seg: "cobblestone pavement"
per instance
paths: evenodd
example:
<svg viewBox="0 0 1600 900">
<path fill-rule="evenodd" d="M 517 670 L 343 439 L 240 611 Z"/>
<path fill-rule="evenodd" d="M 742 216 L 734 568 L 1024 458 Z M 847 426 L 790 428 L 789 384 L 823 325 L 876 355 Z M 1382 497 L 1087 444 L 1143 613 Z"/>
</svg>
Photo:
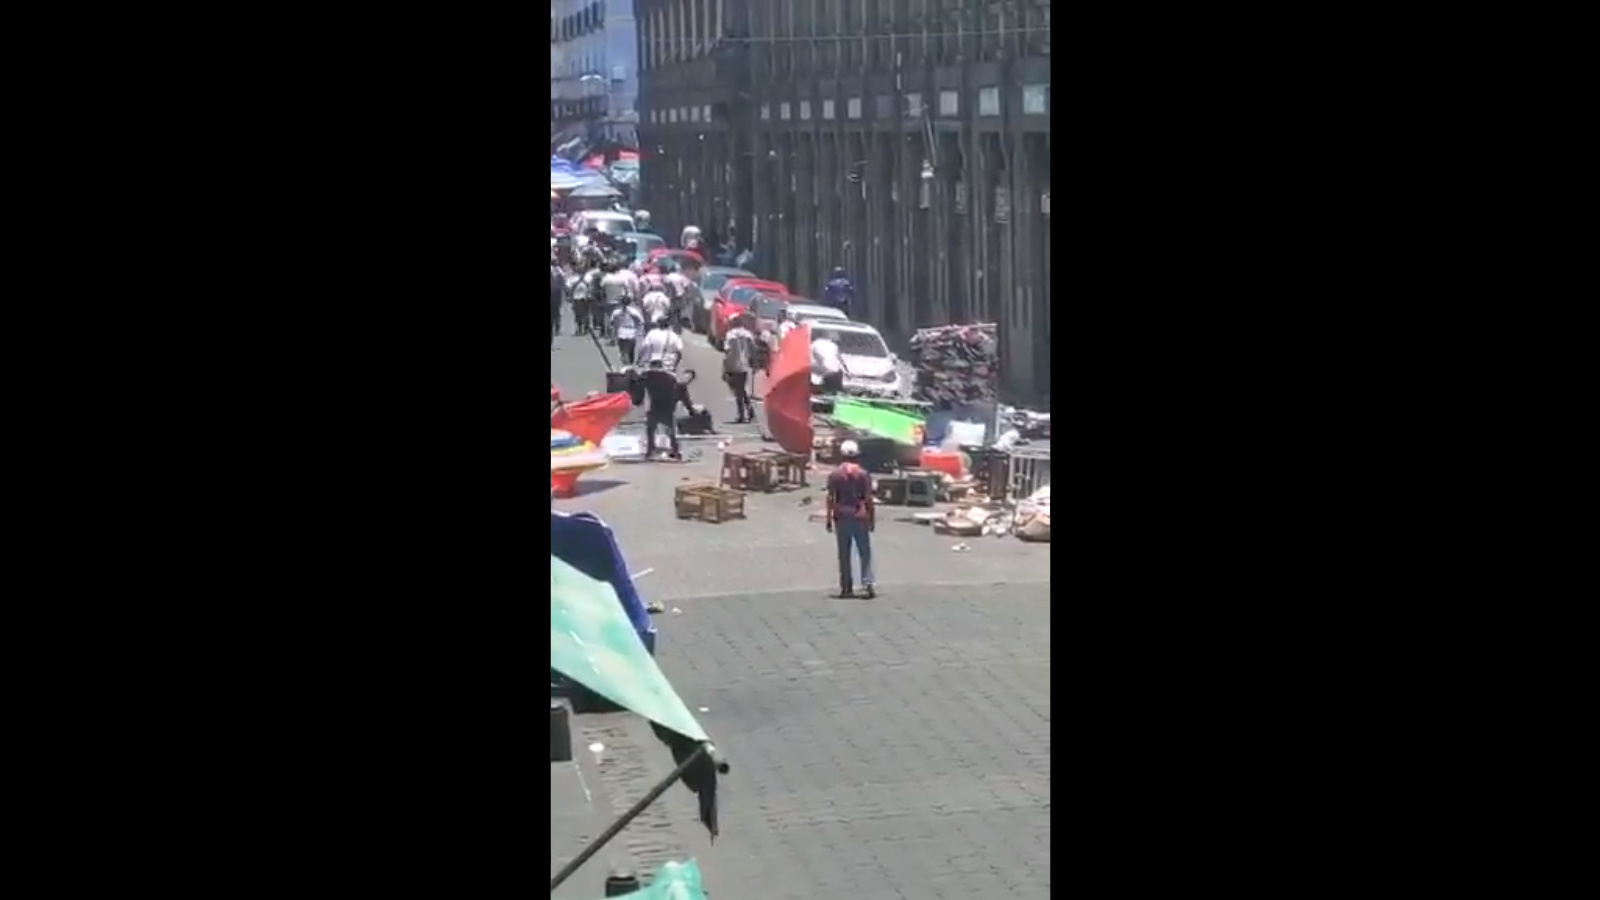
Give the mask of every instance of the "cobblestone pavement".
<svg viewBox="0 0 1600 900">
<path fill-rule="evenodd" d="M 699 858 L 711 896 L 724 900 L 928 898 L 1043 898 L 1049 895 L 1049 548 L 1001 538 L 951 539 L 885 514 L 874 537 L 882 595 L 875 601 L 839 601 L 824 596 L 835 580 L 832 539 L 811 516 L 820 506 L 820 491 L 747 497 L 748 519 L 717 525 L 677 521 L 671 510 L 673 489 L 685 479 L 716 477 L 716 444 L 701 443 L 699 458 L 683 464 L 618 464 L 594 474 L 585 494 L 554 506 L 595 511 L 613 526 L 645 598 L 668 607 L 658 618 L 661 666 L 734 764 L 721 793 L 723 835 L 713 847 L 696 821 L 694 797 L 679 785 L 670 791 L 557 897 L 595 897 L 608 869 L 633 867 L 645 874 L 669 858 Z M 597 826 L 552 811 L 552 871 L 580 845 L 573 832 L 595 833 L 671 770 L 671 758 L 639 718 L 626 714 L 575 716 L 573 736 Z M 603 387 L 603 372 L 592 346 L 581 356 L 568 337 L 553 356 L 552 379 L 571 395 Z"/>
<path fill-rule="evenodd" d="M 693 796 L 677 786 L 618 838 L 616 851 L 601 856 L 567 897 L 590 896 L 611 867 L 650 872 L 667 859 L 698 857 L 713 897 L 812 900 L 819 896 L 857 900 L 1046 898 L 1050 887 L 1050 726 L 1048 585 L 989 588 L 924 588 L 871 602 L 831 600 L 809 591 L 759 597 L 711 597 L 681 600 L 681 614 L 662 621 L 661 666 L 734 765 L 721 784 L 722 835 L 713 846 L 697 823 Z M 618 814 L 671 770 L 670 756 L 632 715 L 577 716 L 578 747 L 599 805 Z M 596 741 L 607 748 L 597 761 L 585 749 Z"/>
</svg>

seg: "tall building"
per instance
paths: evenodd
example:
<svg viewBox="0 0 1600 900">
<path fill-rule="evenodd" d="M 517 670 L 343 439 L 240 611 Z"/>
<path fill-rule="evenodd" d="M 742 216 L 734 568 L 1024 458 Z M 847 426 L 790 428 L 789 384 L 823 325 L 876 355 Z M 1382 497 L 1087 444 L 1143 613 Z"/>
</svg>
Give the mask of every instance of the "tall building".
<svg viewBox="0 0 1600 900">
<path fill-rule="evenodd" d="M 597 148 L 604 143 L 630 147 L 637 145 L 638 41 L 634 16 L 634 0 L 551 0 L 551 149 L 574 142 Z"/>
<path fill-rule="evenodd" d="M 708 231 L 735 227 L 741 244 L 753 245 L 761 270 L 810 295 L 818 291 L 833 266 L 843 266 L 854 280 L 868 317 L 887 334 L 904 337 L 919 327 L 958 321 L 996 321 L 1001 331 L 1004 382 L 1020 396 L 1047 393 L 1050 374 L 1050 0 L 635 0 L 641 47 L 640 132 L 646 202 L 663 226 L 699 225 Z"/>
</svg>

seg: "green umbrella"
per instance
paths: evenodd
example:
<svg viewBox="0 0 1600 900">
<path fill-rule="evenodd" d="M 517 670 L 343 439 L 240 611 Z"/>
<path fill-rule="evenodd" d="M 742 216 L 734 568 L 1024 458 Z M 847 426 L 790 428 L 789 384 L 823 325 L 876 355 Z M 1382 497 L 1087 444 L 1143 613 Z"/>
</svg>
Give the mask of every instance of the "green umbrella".
<svg viewBox="0 0 1600 900">
<path fill-rule="evenodd" d="M 925 418 L 905 410 L 874 405 L 869 402 L 843 397 L 836 397 L 831 417 L 837 422 L 858 431 L 906 445 L 920 448 L 925 427 Z"/>
<path fill-rule="evenodd" d="M 708 736 L 660 670 L 632 626 L 611 585 L 590 578 L 552 554 L 551 559 L 551 668 L 607 699 L 694 741 L 708 741 Z"/>
</svg>

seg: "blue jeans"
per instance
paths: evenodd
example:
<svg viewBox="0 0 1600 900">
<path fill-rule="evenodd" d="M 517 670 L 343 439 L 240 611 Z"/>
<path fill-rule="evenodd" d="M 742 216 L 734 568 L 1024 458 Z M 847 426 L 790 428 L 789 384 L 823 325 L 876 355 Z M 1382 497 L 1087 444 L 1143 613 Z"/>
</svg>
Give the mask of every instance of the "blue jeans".
<svg viewBox="0 0 1600 900">
<path fill-rule="evenodd" d="M 853 584 L 851 561 L 851 550 L 853 546 L 860 560 L 861 577 L 860 582 L 864 587 L 872 587 L 875 583 L 872 566 L 871 536 L 865 521 L 853 519 L 841 519 L 835 523 L 834 528 L 837 543 L 840 584 L 841 588 L 849 589 Z"/>
</svg>

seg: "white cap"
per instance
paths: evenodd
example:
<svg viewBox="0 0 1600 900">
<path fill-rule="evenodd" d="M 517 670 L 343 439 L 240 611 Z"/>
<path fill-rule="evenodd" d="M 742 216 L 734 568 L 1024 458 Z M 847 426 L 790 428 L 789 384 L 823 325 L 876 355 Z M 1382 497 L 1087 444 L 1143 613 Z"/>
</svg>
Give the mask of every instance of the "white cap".
<svg viewBox="0 0 1600 900">
<path fill-rule="evenodd" d="M 853 440 L 845 440 L 840 444 L 839 449 L 841 456 L 846 457 L 855 457 L 859 455 L 859 445 Z"/>
</svg>

